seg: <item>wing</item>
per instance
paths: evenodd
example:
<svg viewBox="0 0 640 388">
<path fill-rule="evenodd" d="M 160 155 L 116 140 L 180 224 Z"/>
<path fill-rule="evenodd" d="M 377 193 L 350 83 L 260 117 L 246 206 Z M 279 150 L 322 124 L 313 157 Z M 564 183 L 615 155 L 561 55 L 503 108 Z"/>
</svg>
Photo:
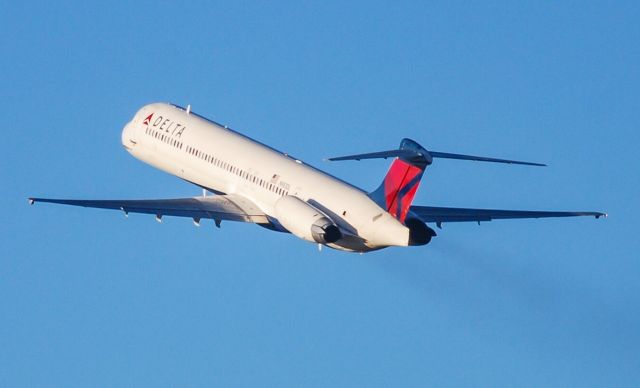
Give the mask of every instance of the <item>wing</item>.
<svg viewBox="0 0 640 388">
<path fill-rule="evenodd" d="M 248 222 L 263 224 L 270 224 L 266 214 L 250 201 L 243 197 L 232 195 L 215 195 L 217 196 L 170 199 L 142 200 L 85 200 L 63 199 L 29 198 L 29 203 L 44 202 L 95 208 L 120 210 L 126 214 L 131 213 L 139 213 L 154 214 L 159 221 L 163 215 L 193 218 L 197 224 L 200 219 L 207 218 L 214 219 L 218 225 L 221 220 Z"/>
<path fill-rule="evenodd" d="M 496 219 L 538 218 L 563 217 L 586 216 L 593 216 L 597 218 L 606 217 L 606 213 L 594 212 L 569 212 L 547 211 L 523 211 L 505 210 L 483 209 L 451 208 L 447 207 L 412 206 L 409 211 L 424 222 L 434 222 L 438 224 L 445 222 L 451 222 L 490 221 Z"/>
</svg>

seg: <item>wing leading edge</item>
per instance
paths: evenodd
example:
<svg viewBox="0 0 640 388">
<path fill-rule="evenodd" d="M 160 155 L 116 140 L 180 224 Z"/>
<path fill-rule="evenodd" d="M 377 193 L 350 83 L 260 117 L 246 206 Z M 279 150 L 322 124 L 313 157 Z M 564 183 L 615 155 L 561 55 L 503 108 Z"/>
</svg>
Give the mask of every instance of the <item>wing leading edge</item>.
<svg viewBox="0 0 640 388">
<path fill-rule="evenodd" d="M 490 221 L 496 219 L 542 218 L 585 216 L 592 216 L 596 218 L 607 217 L 607 213 L 595 212 L 575 212 L 553 211 L 530 211 L 508 210 L 482 209 L 455 208 L 445 207 L 412 206 L 409 211 L 423 221 L 428 223 L 461 222 L 473 222 Z"/>
<path fill-rule="evenodd" d="M 119 210 L 125 213 L 137 213 L 154 214 L 159 220 L 163 215 L 192 218 L 197 223 L 202 219 L 215 219 L 217 226 L 222 220 L 269 224 L 267 216 L 250 201 L 243 197 L 231 195 L 215 195 L 217 196 L 168 199 L 138 200 L 85 200 L 65 199 L 29 198 L 29 203 L 42 202 L 95 208 Z"/>
</svg>

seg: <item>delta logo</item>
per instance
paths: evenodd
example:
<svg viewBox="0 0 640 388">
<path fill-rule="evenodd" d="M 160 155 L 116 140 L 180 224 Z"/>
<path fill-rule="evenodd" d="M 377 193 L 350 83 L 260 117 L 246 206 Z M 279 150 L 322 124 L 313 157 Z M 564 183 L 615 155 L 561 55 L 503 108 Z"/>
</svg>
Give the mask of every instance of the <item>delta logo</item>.
<svg viewBox="0 0 640 388">
<path fill-rule="evenodd" d="M 152 128 L 152 129 L 164 132 L 168 135 L 174 136 L 180 138 L 187 127 L 171 119 L 163 117 L 162 115 L 155 116 L 155 111 L 146 117 L 143 121 L 143 125 L 145 125 Z"/>
<path fill-rule="evenodd" d="M 143 124 L 145 125 L 149 125 L 152 118 L 154 114 L 155 113 L 152 113 L 144 119 Z"/>
</svg>

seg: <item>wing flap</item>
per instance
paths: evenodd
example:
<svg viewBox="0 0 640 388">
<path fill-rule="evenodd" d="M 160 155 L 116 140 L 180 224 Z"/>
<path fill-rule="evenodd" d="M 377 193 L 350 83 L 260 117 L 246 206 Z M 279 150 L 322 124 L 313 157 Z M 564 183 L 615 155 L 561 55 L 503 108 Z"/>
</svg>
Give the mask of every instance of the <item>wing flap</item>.
<svg viewBox="0 0 640 388">
<path fill-rule="evenodd" d="M 255 206 L 252 202 L 245 198 L 231 195 L 221 195 L 219 196 L 167 199 L 137 200 L 87 200 L 65 199 L 29 198 L 29 203 L 42 202 L 94 208 L 120 210 L 126 213 L 136 213 L 153 214 L 159 216 L 167 216 L 188 217 L 196 219 L 204 218 L 265 224 L 269 223 L 267 216 Z"/>
<path fill-rule="evenodd" d="M 449 222 L 471 222 L 490 221 L 496 219 L 543 218 L 586 216 L 592 216 L 596 218 L 606 217 L 606 213 L 596 212 L 577 212 L 555 211 L 533 211 L 511 210 L 481 209 L 419 206 L 412 206 L 409 211 L 424 222 L 432 222 L 436 223 Z"/>
</svg>

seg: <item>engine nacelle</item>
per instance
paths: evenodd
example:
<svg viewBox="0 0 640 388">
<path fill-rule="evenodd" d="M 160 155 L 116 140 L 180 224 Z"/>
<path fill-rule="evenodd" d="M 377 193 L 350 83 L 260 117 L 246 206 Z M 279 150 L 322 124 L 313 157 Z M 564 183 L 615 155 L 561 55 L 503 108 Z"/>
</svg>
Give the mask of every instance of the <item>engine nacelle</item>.
<svg viewBox="0 0 640 388">
<path fill-rule="evenodd" d="M 429 243 L 433 237 L 437 235 L 435 231 L 427 226 L 424 222 L 418 219 L 414 218 L 408 218 L 405 222 L 405 226 L 410 230 L 409 239 L 409 245 L 412 246 L 425 245 Z"/>
<path fill-rule="evenodd" d="M 327 216 L 319 210 L 302 200 L 294 196 L 284 196 L 277 201 L 275 205 L 275 214 L 280 224 L 297 237 L 309 241 L 324 244 L 336 242 L 342 237 L 342 233 L 336 224 Z"/>
</svg>

